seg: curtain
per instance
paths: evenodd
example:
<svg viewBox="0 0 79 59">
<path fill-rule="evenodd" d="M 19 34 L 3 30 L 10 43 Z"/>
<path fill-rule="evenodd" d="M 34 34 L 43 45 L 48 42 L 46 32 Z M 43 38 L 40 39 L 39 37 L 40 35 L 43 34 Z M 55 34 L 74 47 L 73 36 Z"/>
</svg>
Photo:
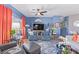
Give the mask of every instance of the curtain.
<svg viewBox="0 0 79 59">
<path fill-rule="evenodd" d="M 11 38 L 11 33 L 10 35 L 12 24 L 12 10 L 9 8 L 7 8 L 7 25 L 6 23 L 7 27 L 7 42 L 9 42 Z"/>
<path fill-rule="evenodd" d="M 0 45 L 3 44 L 5 44 L 9 42 L 11 38 L 10 31 L 11 31 L 12 21 L 12 10 L 11 9 L 6 7 L 2 4 L 0 4 Z"/>
<path fill-rule="evenodd" d="M 3 15 L 4 15 L 3 18 L 3 29 L 2 27 L 3 33 L 3 44 L 7 43 L 6 42 L 7 35 L 6 37 L 7 33 L 6 35 L 7 31 L 6 32 L 7 28 L 6 25 L 7 27 L 6 23 L 7 25 L 7 20 L 6 16 L 7 18 L 6 14 L 7 8 L 5 6 L 4 9 L 3 12 L 4 10 Z"/>
<path fill-rule="evenodd" d="M 3 20 L 2 22 L 3 18 L 3 8 L 4 6 L 0 4 L 0 44 L 4 43 L 3 42 L 2 37 L 2 31 L 3 33 L 2 28 L 2 26 L 3 22 L 2 24 Z"/>
<path fill-rule="evenodd" d="M 22 30 L 22 38 L 23 42 L 25 42 L 27 38 L 26 35 L 26 29 L 25 24 L 26 26 L 26 20 L 24 16 L 22 16 L 21 28 Z"/>
</svg>

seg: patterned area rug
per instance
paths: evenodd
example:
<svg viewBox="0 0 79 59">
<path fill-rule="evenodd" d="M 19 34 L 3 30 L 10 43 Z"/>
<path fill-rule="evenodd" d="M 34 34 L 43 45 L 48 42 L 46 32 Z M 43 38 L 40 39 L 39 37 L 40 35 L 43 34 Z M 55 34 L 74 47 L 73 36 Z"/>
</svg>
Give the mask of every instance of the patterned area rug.
<svg viewBox="0 0 79 59">
<path fill-rule="evenodd" d="M 54 40 L 50 41 L 34 41 L 41 46 L 41 54 L 56 54 L 57 53 L 56 46 L 56 44 L 60 41 L 58 40 Z"/>
</svg>

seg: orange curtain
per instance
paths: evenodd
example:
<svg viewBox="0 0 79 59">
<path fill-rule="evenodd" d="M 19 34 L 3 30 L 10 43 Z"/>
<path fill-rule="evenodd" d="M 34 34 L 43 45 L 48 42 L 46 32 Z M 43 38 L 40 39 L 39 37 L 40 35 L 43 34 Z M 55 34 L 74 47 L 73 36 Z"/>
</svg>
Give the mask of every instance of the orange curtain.
<svg viewBox="0 0 79 59">
<path fill-rule="evenodd" d="M 12 10 L 9 8 L 7 8 L 7 25 L 6 23 L 7 27 L 7 42 L 9 42 L 11 38 L 11 33 L 10 35 L 12 24 Z"/>
<path fill-rule="evenodd" d="M 2 28 L 2 26 L 3 22 L 2 24 L 3 20 L 2 22 L 3 18 L 3 8 L 4 6 L 0 4 L 0 44 L 4 43 L 3 42 L 2 37 L 2 31 L 3 33 Z"/>
<path fill-rule="evenodd" d="M 27 37 L 26 36 L 26 29 L 25 24 L 26 26 L 26 20 L 24 16 L 22 16 L 21 29 L 22 27 L 22 38 L 23 42 L 26 41 Z"/>
<path fill-rule="evenodd" d="M 7 30 L 6 32 L 7 26 L 6 28 L 7 24 L 6 26 L 7 22 L 7 20 L 6 16 L 7 18 L 6 13 L 7 8 L 5 6 L 4 9 L 3 12 L 4 10 L 3 16 L 4 14 L 3 19 L 3 29 L 2 27 L 3 33 L 3 44 L 7 43 L 6 42 L 6 37 L 7 33 L 6 35 Z"/>
<path fill-rule="evenodd" d="M 0 4 L 0 45 L 3 44 L 8 43 L 9 42 L 11 37 L 10 33 L 12 24 L 12 10 L 11 9 L 4 6 L 5 5 Z"/>
</svg>

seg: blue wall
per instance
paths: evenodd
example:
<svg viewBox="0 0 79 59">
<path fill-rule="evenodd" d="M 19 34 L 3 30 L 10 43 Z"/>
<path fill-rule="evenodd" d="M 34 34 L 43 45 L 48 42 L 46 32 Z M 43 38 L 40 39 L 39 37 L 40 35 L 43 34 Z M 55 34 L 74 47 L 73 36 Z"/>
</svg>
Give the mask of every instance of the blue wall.
<svg viewBox="0 0 79 59">
<path fill-rule="evenodd" d="M 60 32 L 61 36 L 67 37 L 65 36 L 68 35 L 68 27 L 69 25 L 68 24 L 69 16 L 65 16 L 64 19 L 63 24 L 65 25 L 61 28 Z"/>
<path fill-rule="evenodd" d="M 51 25 L 57 22 L 61 22 L 60 17 L 62 16 L 55 16 L 51 17 L 26 17 L 26 24 L 30 25 L 30 28 L 33 28 L 33 24 L 36 19 L 41 19 L 45 26 L 44 30 L 45 29 L 46 29 L 50 27 L 50 25 Z M 50 29 L 48 32 L 44 31 L 43 35 L 44 39 L 42 40 L 50 40 L 50 31 L 51 33 Z M 28 39 L 31 40 L 37 40 L 37 36 L 36 35 L 30 36 L 29 35 L 28 33 L 28 37 L 31 37 Z M 27 30 L 27 32 L 28 32 L 28 31 Z"/>
<path fill-rule="evenodd" d="M 49 23 L 50 24 L 62 21 L 60 20 L 60 16 L 54 16 L 52 17 L 26 17 L 26 23 L 30 25 L 32 25 L 36 19 L 41 19 L 42 20 L 44 24 L 48 24 Z"/>
</svg>

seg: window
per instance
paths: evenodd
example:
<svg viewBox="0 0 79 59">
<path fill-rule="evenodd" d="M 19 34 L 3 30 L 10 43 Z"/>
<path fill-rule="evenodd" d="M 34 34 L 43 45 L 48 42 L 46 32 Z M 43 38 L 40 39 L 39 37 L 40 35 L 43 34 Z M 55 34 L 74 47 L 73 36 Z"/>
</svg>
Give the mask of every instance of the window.
<svg viewBox="0 0 79 59">
<path fill-rule="evenodd" d="M 75 21 L 73 24 L 74 25 L 72 26 L 79 27 L 79 21 Z"/>
</svg>

